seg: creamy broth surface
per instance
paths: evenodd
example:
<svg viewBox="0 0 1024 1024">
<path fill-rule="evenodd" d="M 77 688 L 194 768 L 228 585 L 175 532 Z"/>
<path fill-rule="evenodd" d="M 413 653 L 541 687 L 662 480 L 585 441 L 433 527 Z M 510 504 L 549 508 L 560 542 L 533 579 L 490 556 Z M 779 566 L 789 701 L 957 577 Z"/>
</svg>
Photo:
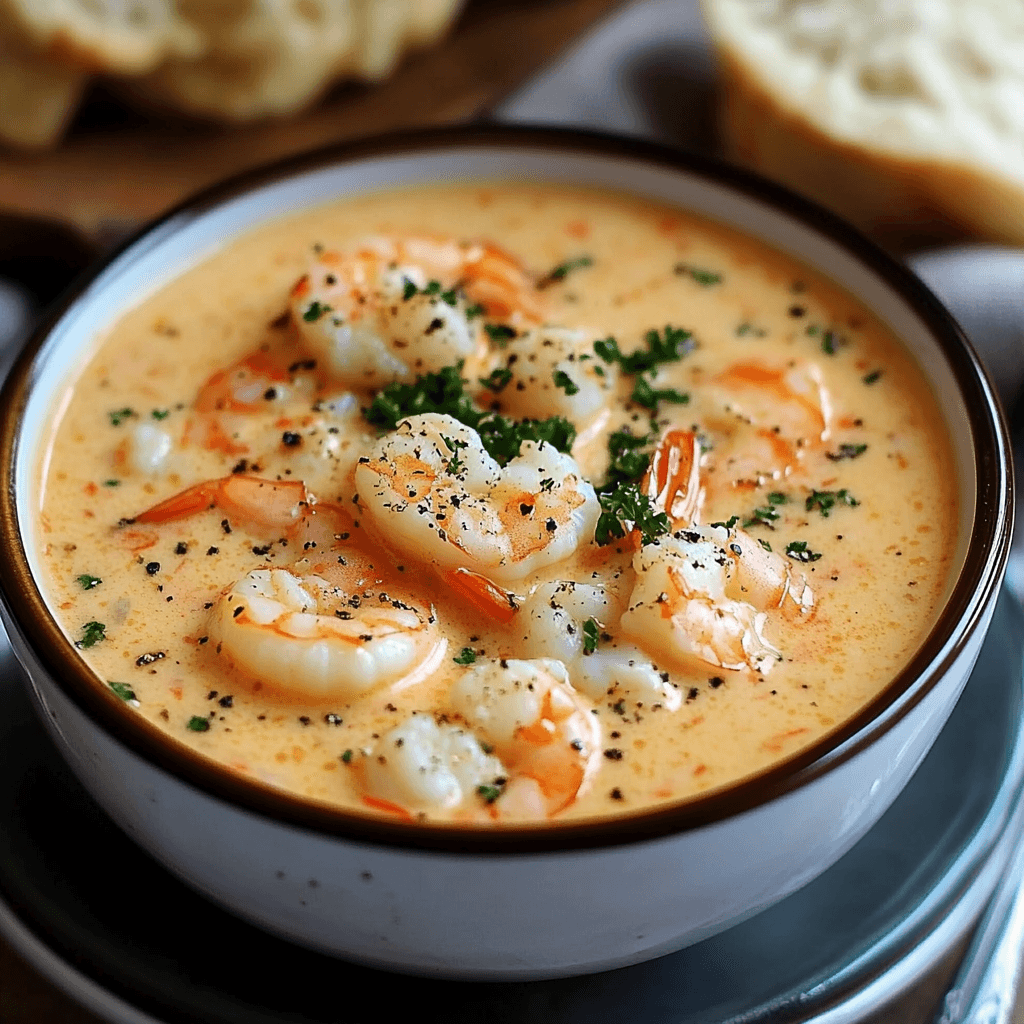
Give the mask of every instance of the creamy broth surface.
<svg viewBox="0 0 1024 1024">
<path fill-rule="evenodd" d="M 256 229 L 124 314 L 83 369 L 52 435 L 42 493 L 44 588 L 60 622 L 99 678 L 126 698 L 125 713 L 144 716 L 179 742 L 243 775 L 321 802 L 370 813 L 489 822 L 627 814 L 722 787 L 800 751 L 863 709 L 912 656 L 931 629 L 949 583 L 955 538 L 956 482 L 950 447 L 935 400 L 913 362 L 886 328 L 849 296 L 799 263 L 698 217 L 614 194 L 545 186 L 469 184 L 374 195 L 319 209 Z M 381 387 L 339 384 L 310 346 L 293 285 L 329 253 L 350 251 L 368 236 L 449 236 L 497 243 L 527 269 L 537 321 L 587 330 L 562 378 L 520 346 L 525 328 L 518 313 L 470 316 L 480 340 L 462 369 L 470 395 L 510 418 L 544 417 L 586 379 L 607 408 L 581 415 L 573 455 L 584 477 L 600 488 L 609 475 L 609 438 L 616 430 L 649 439 L 636 450 L 676 457 L 698 445 L 700 503 L 691 478 L 677 481 L 676 534 L 717 523 L 721 546 L 784 564 L 790 587 L 785 601 L 757 601 L 746 591 L 709 603 L 712 620 L 745 604 L 756 637 L 739 669 L 679 648 L 655 596 L 638 592 L 636 534 L 596 544 L 593 524 L 568 556 L 519 575 L 483 573 L 508 600 L 508 613 L 452 589 L 450 568 L 418 557 L 355 481 L 387 439 L 360 414 Z M 225 591 L 253 569 L 336 563 L 348 543 L 373 562 L 368 600 L 336 604 L 326 613 L 352 623 L 372 601 L 406 611 L 438 640 L 417 673 L 362 693 L 291 691 L 237 663 L 223 644 Z M 494 686 L 538 647 L 530 594 L 550 580 L 606 587 L 614 610 L 576 622 L 595 651 L 565 663 L 584 723 L 559 738 L 554 763 L 573 792 L 514 793 L 513 780 L 528 769 L 461 713 L 457 692 L 489 665 Z M 482 772 L 453 807 L 417 805 L 382 781 L 399 726 L 419 718 L 471 737 Z M 343 520 L 311 543 L 204 498 L 191 514 L 146 521 L 140 514 L 197 483 L 228 479 L 303 482 L 320 509 Z M 592 342 L 614 337 L 622 354 L 644 348 L 649 330 L 667 339 L 666 328 L 690 331 L 677 359 L 637 373 L 596 353 Z M 655 683 L 580 684 L 576 673 L 626 644 L 637 648 Z M 239 362 L 259 352 L 279 369 L 268 384 L 259 361 L 246 363 L 252 408 L 201 408 L 204 382 L 234 387 Z M 570 487 L 560 470 L 519 502 L 531 524 Z M 452 440 L 440 480 L 456 485 L 465 452 Z M 564 720 L 547 705 L 536 727 L 558 732 Z M 574 528 L 557 509 L 548 518 L 552 538 Z M 275 635 L 270 646 L 285 652 L 292 640 Z M 642 549 L 660 557 L 666 538 Z"/>
</svg>

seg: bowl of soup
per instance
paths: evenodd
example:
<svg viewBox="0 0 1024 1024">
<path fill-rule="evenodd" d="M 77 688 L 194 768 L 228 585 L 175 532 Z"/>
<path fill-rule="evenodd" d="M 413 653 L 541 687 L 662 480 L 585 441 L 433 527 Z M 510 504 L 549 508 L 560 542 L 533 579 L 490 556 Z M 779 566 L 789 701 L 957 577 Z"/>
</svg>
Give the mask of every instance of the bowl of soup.
<svg viewBox="0 0 1024 1024">
<path fill-rule="evenodd" d="M 677 151 L 596 134 L 544 129 L 475 127 L 408 134 L 340 146 L 256 172 L 200 195 L 142 232 L 76 288 L 29 343 L 4 388 L 1 594 L 5 621 L 44 723 L 88 790 L 129 835 L 193 887 L 252 922 L 312 948 L 390 969 L 465 978 L 535 978 L 619 967 L 683 947 L 763 909 L 824 871 L 872 826 L 916 769 L 958 698 L 987 630 L 1007 558 L 1011 521 L 1008 443 L 990 383 L 956 324 L 917 278 L 833 217 L 759 178 Z"/>
</svg>

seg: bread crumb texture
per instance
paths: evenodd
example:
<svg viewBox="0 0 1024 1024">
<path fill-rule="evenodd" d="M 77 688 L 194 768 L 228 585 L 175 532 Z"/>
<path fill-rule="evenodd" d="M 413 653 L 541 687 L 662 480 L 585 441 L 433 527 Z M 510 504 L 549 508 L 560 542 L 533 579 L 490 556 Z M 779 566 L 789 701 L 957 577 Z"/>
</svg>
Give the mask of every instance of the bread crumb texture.
<svg viewBox="0 0 1024 1024">
<path fill-rule="evenodd" d="M 907 230 L 964 232 L 1019 244 L 1024 235 L 1024 6 L 1014 0 L 704 0 L 704 13 L 719 52 L 721 71 L 720 123 L 724 146 L 733 157 L 807 194 L 874 232 Z"/>
<path fill-rule="evenodd" d="M 387 77 L 405 52 L 432 42 L 452 23 L 463 0 L 217 0 L 0 0 L 0 143 L 34 148 L 55 143 L 72 116 L 86 84 L 99 76 L 132 99 L 185 114 L 228 123 L 293 112 L 316 100 L 335 80 L 349 78 L 373 81 Z"/>
</svg>

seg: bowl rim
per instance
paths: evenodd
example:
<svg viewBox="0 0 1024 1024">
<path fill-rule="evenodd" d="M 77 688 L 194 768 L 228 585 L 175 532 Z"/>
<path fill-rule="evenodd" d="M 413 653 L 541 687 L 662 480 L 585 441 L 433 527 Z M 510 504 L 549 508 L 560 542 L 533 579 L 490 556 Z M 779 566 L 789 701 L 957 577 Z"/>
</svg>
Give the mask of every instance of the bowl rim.
<svg viewBox="0 0 1024 1024">
<path fill-rule="evenodd" d="M 206 794 L 280 824 L 375 845 L 468 854 L 512 854 L 612 847 L 661 838 L 715 824 L 799 790 L 859 754 L 902 720 L 934 687 L 967 646 L 1002 582 L 1012 531 L 1013 507 L 1008 435 L 999 402 L 980 360 L 957 323 L 914 273 L 831 212 L 755 174 L 713 158 L 652 142 L 604 132 L 539 125 L 480 124 L 400 131 L 338 143 L 246 171 L 193 195 L 145 226 L 74 283 L 26 342 L 0 393 L 0 597 L 9 624 L 61 692 L 96 725 L 143 760 Z M 103 686 L 56 622 L 32 576 L 18 521 L 15 473 L 24 411 L 36 376 L 36 361 L 53 329 L 100 275 L 141 241 L 168 229 L 176 218 L 197 216 L 255 189 L 328 166 L 413 154 L 472 148 L 528 148 L 625 159 L 694 175 L 758 202 L 822 235 L 884 279 L 921 318 L 953 373 L 971 422 L 977 483 L 975 520 L 962 568 L 945 605 L 913 658 L 859 713 L 805 749 L 735 782 L 676 803 L 607 817 L 501 827 L 397 821 L 310 800 L 239 774 L 181 743 L 140 716 L 126 714 L 122 699 Z"/>
</svg>

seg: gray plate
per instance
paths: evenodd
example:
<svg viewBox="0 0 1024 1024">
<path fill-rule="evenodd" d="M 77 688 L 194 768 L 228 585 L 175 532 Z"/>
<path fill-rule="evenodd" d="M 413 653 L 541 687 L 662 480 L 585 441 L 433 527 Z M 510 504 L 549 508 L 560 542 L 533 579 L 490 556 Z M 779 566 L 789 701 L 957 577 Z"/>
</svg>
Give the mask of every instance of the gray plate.
<svg viewBox="0 0 1024 1024">
<path fill-rule="evenodd" d="M 980 660 L 945 730 L 905 791 L 874 829 L 828 873 L 778 905 L 706 942 L 645 964 L 583 978 L 531 983 L 458 983 L 386 974 L 302 950 L 239 921 L 183 886 L 125 837 L 78 785 L 34 718 L 9 649 L 0 661 L 0 834 L 0 929 L 60 986 L 121 1021 L 154 1020 L 195 1024 L 300 1024 L 354 1020 L 355 992 L 368 991 L 421 1022 L 512 1024 L 701 1024 L 856 1020 L 910 985 L 967 934 L 987 900 L 1018 836 L 1024 759 L 1022 734 L 1024 615 L 1004 593 Z"/>
</svg>

